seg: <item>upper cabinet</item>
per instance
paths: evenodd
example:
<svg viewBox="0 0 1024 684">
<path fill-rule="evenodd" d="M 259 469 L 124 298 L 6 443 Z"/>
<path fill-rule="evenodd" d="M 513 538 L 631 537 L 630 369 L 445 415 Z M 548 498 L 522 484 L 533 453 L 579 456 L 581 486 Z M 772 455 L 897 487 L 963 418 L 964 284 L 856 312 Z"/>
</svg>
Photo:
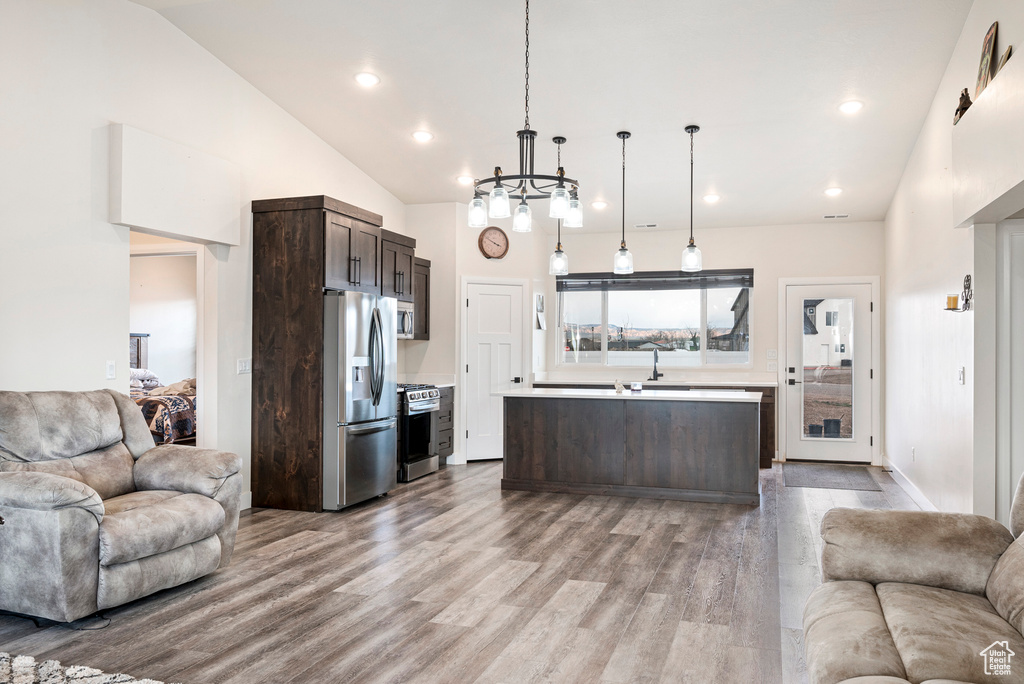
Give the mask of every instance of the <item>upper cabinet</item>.
<svg viewBox="0 0 1024 684">
<path fill-rule="evenodd" d="M 430 260 L 414 258 L 413 263 L 413 286 L 415 313 L 413 330 L 414 334 L 413 339 L 418 340 L 430 340 Z"/>
<path fill-rule="evenodd" d="M 383 296 L 394 297 L 400 301 L 413 302 L 415 293 L 413 261 L 416 243 L 414 239 L 386 230 L 381 230 L 381 247 L 382 259 L 380 292 Z"/>
<path fill-rule="evenodd" d="M 375 225 L 327 210 L 324 217 L 325 243 L 325 287 L 342 290 L 352 290 L 374 294 L 380 292 L 381 282 L 379 263 L 381 252 L 381 229 Z"/>
</svg>

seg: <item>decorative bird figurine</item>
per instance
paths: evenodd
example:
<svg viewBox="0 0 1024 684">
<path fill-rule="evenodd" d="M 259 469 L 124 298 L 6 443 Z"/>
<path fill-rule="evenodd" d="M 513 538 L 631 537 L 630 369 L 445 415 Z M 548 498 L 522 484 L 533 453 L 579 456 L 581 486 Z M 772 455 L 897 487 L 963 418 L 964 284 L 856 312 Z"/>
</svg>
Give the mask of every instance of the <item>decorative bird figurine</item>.
<svg viewBox="0 0 1024 684">
<path fill-rule="evenodd" d="M 961 92 L 959 103 L 955 113 L 953 123 L 954 125 L 961 119 L 963 115 L 973 103 L 972 102 L 967 87 Z"/>
</svg>

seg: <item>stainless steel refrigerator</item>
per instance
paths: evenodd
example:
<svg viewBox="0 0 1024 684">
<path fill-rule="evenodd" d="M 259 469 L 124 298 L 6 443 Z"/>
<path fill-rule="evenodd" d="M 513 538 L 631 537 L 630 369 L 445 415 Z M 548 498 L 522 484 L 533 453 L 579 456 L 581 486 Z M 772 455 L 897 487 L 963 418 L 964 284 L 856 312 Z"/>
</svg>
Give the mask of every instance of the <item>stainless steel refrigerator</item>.
<svg viewBox="0 0 1024 684">
<path fill-rule="evenodd" d="M 323 509 L 328 510 L 340 509 L 385 493 L 397 486 L 397 376 L 396 299 L 355 292 L 327 292 L 324 296 L 324 404 Z"/>
</svg>

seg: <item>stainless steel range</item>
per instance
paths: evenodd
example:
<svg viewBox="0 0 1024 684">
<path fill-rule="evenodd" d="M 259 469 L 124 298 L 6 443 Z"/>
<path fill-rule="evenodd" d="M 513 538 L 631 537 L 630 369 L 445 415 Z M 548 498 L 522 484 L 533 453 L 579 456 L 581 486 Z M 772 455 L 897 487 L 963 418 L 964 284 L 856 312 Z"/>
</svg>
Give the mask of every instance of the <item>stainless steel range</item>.
<svg viewBox="0 0 1024 684">
<path fill-rule="evenodd" d="M 440 404 L 440 392 L 434 385 L 414 384 L 399 384 L 398 389 L 398 448 L 399 466 L 398 479 L 403 482 L 408 482 L 438 470 L 439 466 L 437 421 Z"/>
</svg>

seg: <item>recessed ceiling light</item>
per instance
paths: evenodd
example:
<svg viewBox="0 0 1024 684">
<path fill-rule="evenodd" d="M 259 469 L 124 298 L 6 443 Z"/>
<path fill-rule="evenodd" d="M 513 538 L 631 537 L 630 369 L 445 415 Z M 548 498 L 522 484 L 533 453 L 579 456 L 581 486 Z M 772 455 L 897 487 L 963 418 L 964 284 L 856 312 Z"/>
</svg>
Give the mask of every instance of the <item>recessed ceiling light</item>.
<svg viewBox="0 0 1024 684">
<path fill-rule="evenodd" d="M 608 205 L 608 203 L 604 201 L 595 201 L 591 203 L 591 207 L 597 210 L 601 210 L 605 209 Z"/>
<path fill-rule="evenodd" d="M 427 131 L 421 130 L 413 133 L 412 136 L 415 140 L 419 142 L 424 143 L 428 142 L 434 139 L 434 135 Z"/>
<path fill-rule="evenodd" d="M 473 176 L 461 175 L 457 179 L 460 184 L 465 185 L 469 185 L 473 184 L 475 180 Z"/>
<path fill-rule="evenodd" d="M 711 204 L 716 203 L 720 200 L 720 196 L 716 194 L 709 194 L 702 197 L 704 201 Z"/>
<path fill-rule="evenodd" d="M 367 72 L 362 72 L 355 75 L 355 80 L 361 85 L 365 87 L 371 87 L 380 84 L 380 78 L 374 74 Z"/>
<path fill-rule="evenodd" d="M 842 103 L 839 107 L 840 111 L 846 114 L 854 114 L 861 110 L 863 106 L 863 102 L 853 100 Z"/>
<path fill-rule="evenodd" d="M 825 194 L 831 197 L 835 197 L 841 194 L 844 191 L 840 188 L 836 187 L 832 187 L 825 190 Z"/>
</svg>

